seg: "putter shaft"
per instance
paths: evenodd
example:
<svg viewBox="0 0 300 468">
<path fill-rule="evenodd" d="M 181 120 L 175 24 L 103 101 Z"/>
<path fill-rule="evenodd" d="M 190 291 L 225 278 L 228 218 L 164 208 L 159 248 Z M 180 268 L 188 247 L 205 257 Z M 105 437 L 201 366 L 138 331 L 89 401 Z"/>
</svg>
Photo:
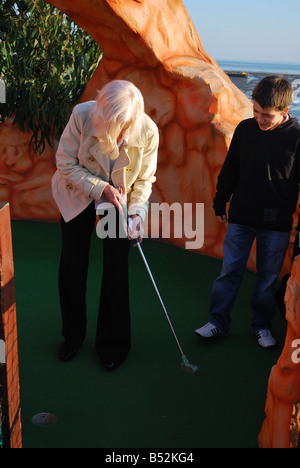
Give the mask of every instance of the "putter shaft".
<svg viewBox="0 0 300 468">
<path fill-rule="evenodd" d="M 149 266 L 142 249 L 140 244 L 138 240 L 137 239 L 136 243 L 142 258 L 147 270 L 155 290 L 160 302 L 165 314 L 168 321 L 173 334 L 177 344 L 182 356 L 184 356 L 184 354 L 179 341 L 176 334 L 168 314 L 158 289 L 154 279 Z"/>
</svg>

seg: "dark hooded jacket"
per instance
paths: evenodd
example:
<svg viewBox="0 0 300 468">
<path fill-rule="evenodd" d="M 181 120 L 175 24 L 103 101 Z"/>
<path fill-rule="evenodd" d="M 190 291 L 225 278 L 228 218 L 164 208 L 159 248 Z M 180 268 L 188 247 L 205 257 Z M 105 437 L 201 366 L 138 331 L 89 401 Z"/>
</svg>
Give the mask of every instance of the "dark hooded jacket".
<svg viewBox="0 0 300 468">
<path fill-rule="evenodd" d="M 214 201 L 214 209 L 217 216 L 226 215 L 226 204 L 230 201 L 228 216 L 228 222 L 256 228 L 268 229 L 280 231 L 290 231 L 293 223 L 293 216 L 297 206 L 300 177 L 300 126 L 297 119 L 290 117 L 287 121 L 273 130 L 269 131 L 262 131 L 254 118 L 242 121 L 236 128 L 226 159 L 218 178 L 217 191 Z"/>
</svg>

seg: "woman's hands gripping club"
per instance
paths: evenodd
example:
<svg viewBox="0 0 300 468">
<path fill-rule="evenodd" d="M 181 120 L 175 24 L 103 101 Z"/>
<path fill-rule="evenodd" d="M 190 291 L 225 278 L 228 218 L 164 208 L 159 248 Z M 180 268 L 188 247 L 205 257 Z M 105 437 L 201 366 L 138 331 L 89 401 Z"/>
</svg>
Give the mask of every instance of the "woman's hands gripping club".
<svg viewBox="0 0 300 468">
<path fill-rule="evenodd" d="M 103 194 L 104 194 L 109 203 L 115 206 L 121 215 L 124 220 L 126 209 L 124 211 L 124 207 L 126 204 L 125 190 L 121 187 L 116 188 L 109 184 L 108 184 L 104 190 Z M 127 230 L 128 238 L 132 240 L 137 240 L 141 243 L 143 239 L 144 233 L 143 224 L 141 219 L 139 215 L 133 215 L 128 218 L 127 225 Z"/>
</svg>

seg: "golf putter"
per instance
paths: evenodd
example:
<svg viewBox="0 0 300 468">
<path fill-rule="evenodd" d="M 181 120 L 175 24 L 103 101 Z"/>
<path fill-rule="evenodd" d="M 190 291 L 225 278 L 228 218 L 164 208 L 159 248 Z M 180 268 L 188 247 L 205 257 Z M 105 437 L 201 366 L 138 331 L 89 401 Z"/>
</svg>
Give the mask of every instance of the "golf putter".
<svg viewBox="0 0 300 468">
<path fill-rule="evenodd" d="M 157 295 L 162 307 L 176 342 L 181 354 L 181 360 L 182 358 L 181 366 L 184 371 L 188 373 L 194 374 L 198 371 L 198 367 L 196 365 L 190 364 L 186 356 L 183 351 L 174 329 L 174 328 L 168 314 L 165 306 L 158 289 L 143 251 L 138 238 L 135 241 L 146 268 Z M 128 227 L 132 232 L 130 221 L 132 222 L 131 218 L 129 218 L 128 223 Z"/>
</svg>

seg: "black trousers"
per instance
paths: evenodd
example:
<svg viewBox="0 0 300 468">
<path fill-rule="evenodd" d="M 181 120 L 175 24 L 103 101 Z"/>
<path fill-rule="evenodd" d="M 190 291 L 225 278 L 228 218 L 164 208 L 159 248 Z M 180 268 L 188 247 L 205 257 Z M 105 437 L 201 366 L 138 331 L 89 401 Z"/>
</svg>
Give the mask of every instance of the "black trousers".
<svg viewBox="0 0 300 468">
<path fill-rule="evenodd" d="M 103 266 L 102 279 L 96 335 L 96 348 L 101 360 L 108 360 L 121 361 L 125 359 L 130 350 L 131 342 L 131 334 L 128 273 L 128 259 L 131 242 L 128 238 L 112 237 L 106 237 L 103 241 Z M 94 203 L 91 203 L 87 209 L 74 219 L 67 223 L 61 218 L 62 246 L 59 273 L 59 289 L 62 320 L 62 333 L 68 346 L 81 346 L 85 339 L 87 323 L 86 304 L 86 294 L 90 247 L 91 237 L 95 227 L 96 215 Z M 118 211 L 114 210 L 118 222 L 119 218 Z"/>
</svg>

